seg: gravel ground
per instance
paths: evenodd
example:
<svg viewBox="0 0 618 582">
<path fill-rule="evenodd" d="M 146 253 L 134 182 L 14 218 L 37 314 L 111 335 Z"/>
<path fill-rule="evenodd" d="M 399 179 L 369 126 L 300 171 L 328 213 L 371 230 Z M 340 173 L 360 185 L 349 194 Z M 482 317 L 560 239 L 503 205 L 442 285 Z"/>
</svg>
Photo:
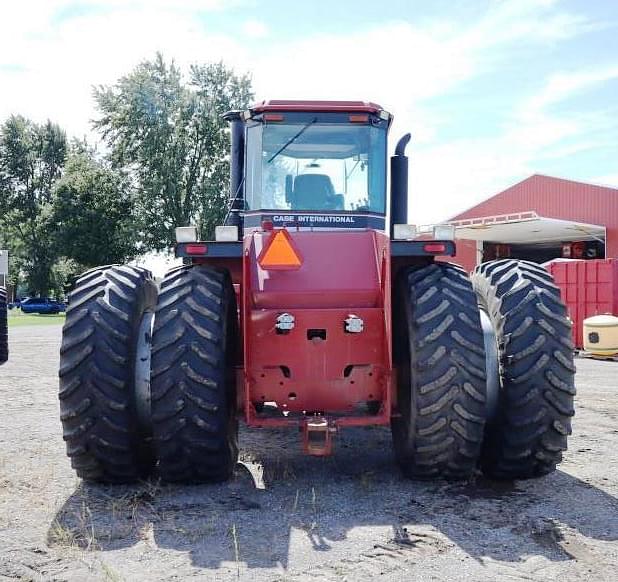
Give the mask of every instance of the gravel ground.
<svg viewBox="0 0 618 582">
<path fill-rule="evenodd" d="M 618 363 L 578 359 L 577 412 L 570 448 L 559 471 L 543 479 L 506 485 L 479 480 L 473 483 L 417 483 L 404 480 L 394 466 L 388 430 L 371 428 L 345 431 L 336 440 L 336 455 L 325 460 L 301 456 L 298 435 L 292 431 L 241 431 L 241 459 L 235 480 L 219 486 L 164 486 L 151 482 L 131 487 L 83 485 L 74 475 L 65 456 L 58 417 L 57 373 L 60 326 L 11 329 L 11 359 L 0 371 L 0 580 L 246 580 L 257 581 L 479 580 L 617 580 L 618 561 Z"/>
</svg>

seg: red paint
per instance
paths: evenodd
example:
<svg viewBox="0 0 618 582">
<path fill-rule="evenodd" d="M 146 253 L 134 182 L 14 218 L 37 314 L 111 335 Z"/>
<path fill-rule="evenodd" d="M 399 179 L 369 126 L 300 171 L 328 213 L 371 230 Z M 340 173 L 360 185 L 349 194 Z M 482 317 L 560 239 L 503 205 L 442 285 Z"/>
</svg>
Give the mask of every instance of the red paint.
<svg viewBox="0 0 618 582">
<path fill-rule="evenodd" d="M 383 310 L 379 308 L 354 309 L 354 314 L 365 320 L 365 330 L 361 333 L 345 333 L 344 322 L 351 311 L 347 309 L 297 309 L 289 310 L 295 317 L 295 328 L 285 335 L 275 331 L 275 319 L 282 310 L 252 310 L 250 324 L 253 341 L 247 372 L 250 376 L 249 388 L 251 402 L 276 402 L 286 410 L 299 413 L 306 411 L 325 411 L 343 413 L 353 413 L 359 404 L 367 400 L 384 400 L 384 376 L 388 368 L 384 346 Z M 326 340 L 308 340 L 306 330 L 326 330 Z M 346 378 L 346 366 L 355 366 Z M 286 367 L 286 372 L 282 371 L 281 365 Z"/>
<path fill-rule="evenodd" d="M 259 256 L 270 237 L 270 233 L 256 232 L 245 239 L 245 248 L 250 250 L 253 262 L 251 273 L 251 300 L 255 307 L 275 309 L 306 308 L 326 308 L 373 307 L 378 305 L 381 300 L 380 274 L 379 269 L 381 258 L 379 252 L 388 241 L 384 235 L 371 231 L 339 232 L 321 232 L 301 231 L 291 233 L 290 237 L 302 257 L 303 263 L 299 270 L 283 272 L 266 272 L 260 268 L 254 256 Z"/>
<path fill-rule="evenodd" d="M 540 175 L 533 175 L 451 219 L 456 220 L 530 211 L 534 211 L 540 216 L 606 226 L 606 257 L 618 257 L 618 188 L 600 186 L 558 178 Z M 469 270 L 473 269 L 476 263 L 476 241 L 457 240 L 456 261 Z"/>
<path fill-rule="evenodd" d="M 391 410 L 390 265 L 389 239 L 384 234 L 372 231 L 315 233 L 291 232 L 290 237 L 303 257 L 303 265 L 297 271 L 263 271 L 256 259 L 270 234 L 258 232 L 246 237 L 243 266 L 242 315 L 244 330 L 244 410 L 246 423 L 251 426 L 302 426 L 310 413 L 320 412 L 335 426 L 389 423 Z M 267 417 L 256 412 L 255 403 L 276 402 L 280 410 L 289 411 L 289 416 Z M 284 311 L 295 316 L 295 328 L 286 333 L 276 333 L 276 317 Z M 345 320 L 351 313 L 363 319 L 364 331 L 357 334 L 345 332 Z M 366 410 L 366 401 L 379 401 L 381 405 L 379 413 L 372 416 Z M 308 330 L 324 330 L 327 339 L 308 339 Z"/>
<path fill-rule="evenodd" d="M 561 292 L 561 296 L 569 311 L 569 315 L 573 322 L 573 340 L 577 348 L 583 348 L 583 321 L 587 318 L 595 315 L 608 313 L 618 316 L 618 259 L 607 259 L 605 260 L 557 261 L 548 264 L 547 269 L 553 276 Z"/>
</svg>

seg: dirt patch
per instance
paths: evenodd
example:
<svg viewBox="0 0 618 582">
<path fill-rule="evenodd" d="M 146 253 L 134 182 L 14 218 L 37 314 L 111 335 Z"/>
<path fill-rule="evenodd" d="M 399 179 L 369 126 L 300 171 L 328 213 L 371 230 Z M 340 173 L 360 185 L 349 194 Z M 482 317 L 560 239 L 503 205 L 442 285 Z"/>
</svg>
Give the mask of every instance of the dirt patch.
<svg viewBox="0 0 618 582">
<path fill-rule="evenodd" d="M 302 457 L 296 431 L 241 431 L 241 460 L 234 480 L 222 485 L 182 487 L 146 482 L 136 486 L 95 486 L 79 482 L 66 460 L 58 417 L 57 378 L 59 326 L 15 328 L 11 330 L 11 360 L 0 373 L 0 579 L 49 580 L 245 580 L 258 581 L 356 580 L 614 580 L 618 565 L 618 395 L 616 391 L 617 363 L 579 360 L 577 416 L 568 454 L 559 471 L 541 480 L 501 484 L 481 479 L 468 483 L 404 481 L 394 464 L 388 429 L 367 428 L 344 431 L 336 441 L 336 454 L 330 459 Z"/>
</svg>

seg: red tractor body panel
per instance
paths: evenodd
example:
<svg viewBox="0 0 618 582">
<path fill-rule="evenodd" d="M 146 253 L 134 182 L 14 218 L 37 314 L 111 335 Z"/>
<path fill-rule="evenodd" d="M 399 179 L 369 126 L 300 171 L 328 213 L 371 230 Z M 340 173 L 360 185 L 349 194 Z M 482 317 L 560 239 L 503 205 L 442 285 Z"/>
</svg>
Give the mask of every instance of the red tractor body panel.
<svg viewBox="0 0 618 582">
<path fill-rule="evenodd" d="M 374 307 L 381 304 L 380 265 L 386 237 L 373 231 L 347 232 L 332 232 L 290 231 L 291 237 L 300 253 L 302 263 L 300 269 L 289 271 L 264 271 L 258 264 L 256 259 L 269 239 L 270 233 L 256 232 L 245 240 L 245 249 L 249 251 L 249 259 L 253 265 L 251 271 L 251 300 L 255 308 L 287 309 L 292 308 L 331 308 Z M 382 241 L 382 250 L 378 247 Z"/>
<path fill-rule="evenodd" d="M 390 297 L 390 257 L 388 236 L 376 231 L 367 230 L 355 232 L 290 232 L 291 237 L 302 258 L 302 265 L 296 270 L 263 270 L 256 260 L 270 236 L 270 232 L 255 232 L 244 240 L 241 320 L 243 329 L 244 375 L 243 407 L 246 421 L 250 426 L 271 426 L 297 424 L 306 417 L 318 413 L 338 424 L 387 424 L 390 418 L 391 368 Z M 293 329 L 283 332 L 276 327 L 277 316 L 287 312 L 295 318 Z M 363 331 L 357 334 L 346 331 L 345 321 L 351 314 L 363 320 Z M 274 414 L 259 413 L 262 403 L 277 403 Z M 373 403 L 373 410 L 368 411 L 368 403 Z"/>
</svg>

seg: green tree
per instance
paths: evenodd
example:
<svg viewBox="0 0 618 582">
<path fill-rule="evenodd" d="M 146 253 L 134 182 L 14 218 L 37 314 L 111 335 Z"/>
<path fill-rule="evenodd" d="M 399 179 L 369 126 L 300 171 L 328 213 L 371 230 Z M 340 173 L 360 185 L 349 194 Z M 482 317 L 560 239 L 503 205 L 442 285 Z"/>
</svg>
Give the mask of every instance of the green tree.
<svg viewBox="0 0 618 582">
<path fill-rule="evenodd" d="M 123 262 L 134 255 L 136 250 L 136 237 L 133 212 L 133 203 L 127 178 L 120 172 L 111 168 L 83 143 L 75 142 L 66 163 L 63 175 L 55 184 L 53 194 L 53 221 L 58 252 L 63 257 L 76 262 L 84 268 L 90 268 L 100 265 Z"/>
<path fill-rule="evenodd" d="M 136 212 L 140 223 L 143 242 L 148 250 L 165 248 L 173 243 L 175 226 L 196 224 L 204 237 L 209 235 L 225 215 L 229 174 L 228 163 L 229 133 L 221 115 L 228 110 L 246 108 L 253 96 L 249 76 L 238 76 L 223 64 L 194 65 L 190 69 L 188 82 L 184 82 L 180 71 L 173 62 L 168 64 L 159 53 L 153 61 L 145 61 L 111 87 L 97 87 L 94 94 L 100 116 L 95 124 L 109 147 L 114 165 L 130 170 L 135 181 L 137 194 Z"/>
<path fill-rule="evenodd" d="M 56 260 L 55 244 L 49 244 L 53 237 L 52 208 L 52 186 L 61 175 L 67 152 L 67 142 L 65 133 L 59 126 L 50 122 L 37 124 L 20 116 L 11 116 L 0 126 L 0 196 L 3 212 L 0 218 L 0 227 L 11 244 L 10 250 L 16 257 L 21 269 L 25 272 L 30 292 L 38 294 L 47 294 L 53 284 L 53 266 Z"/>
</svg>

